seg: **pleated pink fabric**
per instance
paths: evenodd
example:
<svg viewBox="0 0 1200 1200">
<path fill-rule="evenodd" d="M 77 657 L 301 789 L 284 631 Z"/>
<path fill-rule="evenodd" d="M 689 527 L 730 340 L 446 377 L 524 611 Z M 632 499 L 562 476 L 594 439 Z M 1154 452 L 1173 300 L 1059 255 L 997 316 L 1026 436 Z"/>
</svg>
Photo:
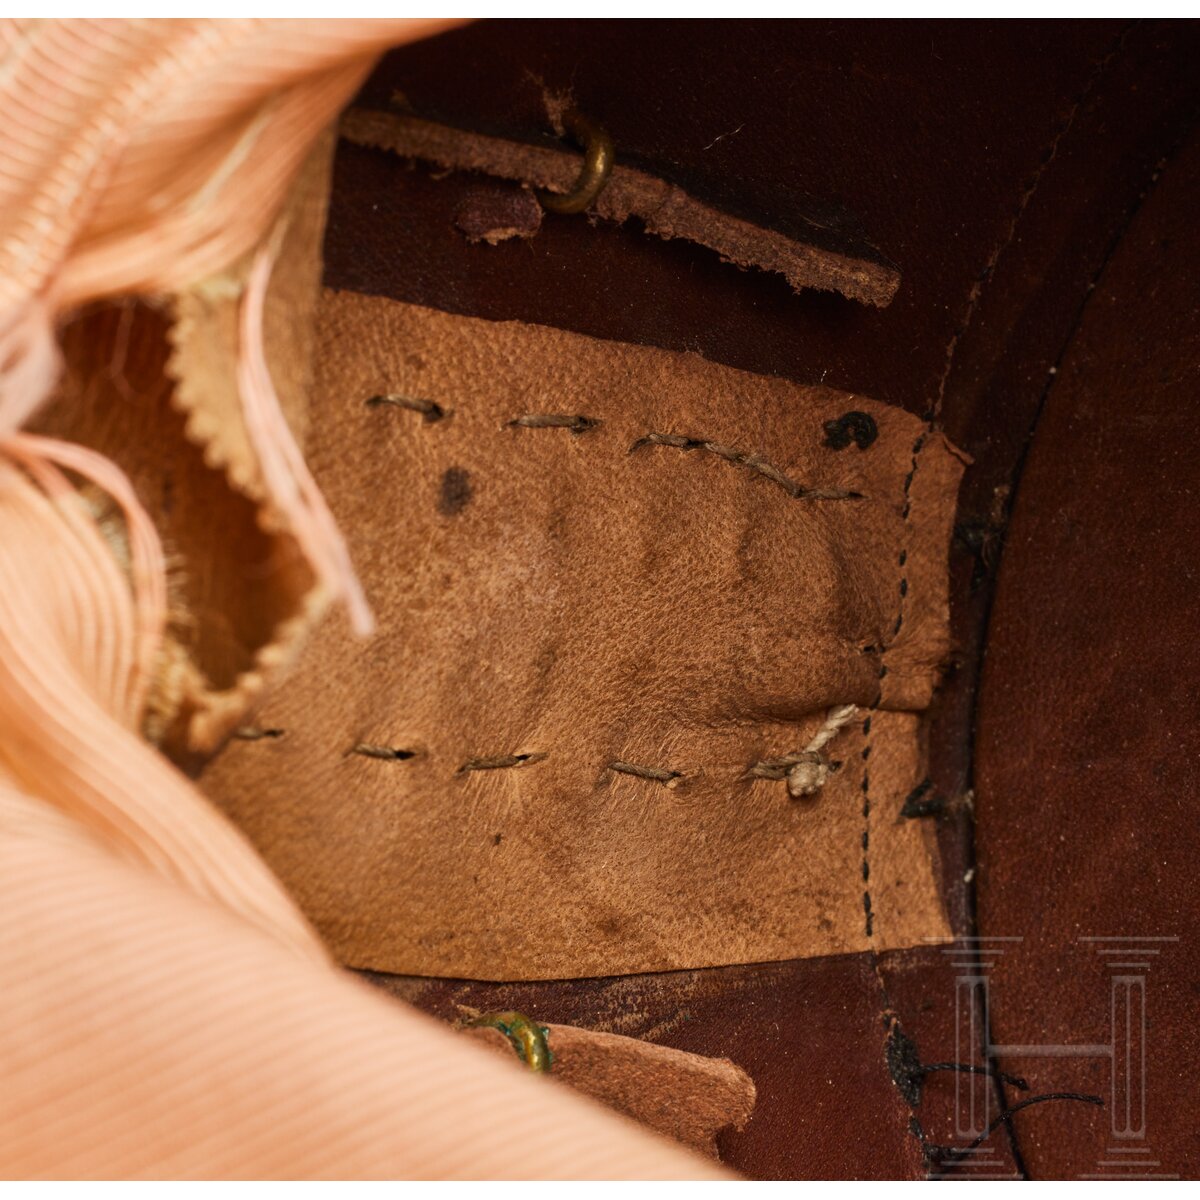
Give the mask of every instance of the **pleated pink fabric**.
<svg viewBox="0 0 1200 1200">
<path fill-rule="evenodd" d="M 433 32 L 438 23 L 418 21 L 185 21 L 40 21 L 0 23 L 0 518 L 0 1176 L 15 1178 L 717 1178 L 716 1169 L 547 1080 L 491 1056 L 337 970 L 300 912 L 251 847 L 138 732 L 167 608 L 163 553 L 154 526 L 116 465 L 83 447 L 22 432 L 54 387 L 59 367 L 55 330 L 62 315 L 97 297 L 172 292 L 257 251 L 243 303 L 239 389 L 266 486 L 318 575 L 364 631 L 371 620 L 341 539 L 280 414 L 261 344 L 262 301 L 272 263 L 265 237 L 312 142 L 354 92 L 382 48 Z M 120 555 L 99 529 L 80 482 L 109 495 L 123 514 L 128 553 Z"/>
</svg>

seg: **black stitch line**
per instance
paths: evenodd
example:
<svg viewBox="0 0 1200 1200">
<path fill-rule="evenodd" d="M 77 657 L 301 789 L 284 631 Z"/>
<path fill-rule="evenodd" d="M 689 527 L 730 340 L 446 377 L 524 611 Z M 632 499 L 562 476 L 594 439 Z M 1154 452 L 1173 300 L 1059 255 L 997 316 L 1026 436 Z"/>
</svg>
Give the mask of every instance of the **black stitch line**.
<svg viewBox="0 0 1200 1200">
<path fill-rule="evenodd" d="M 911 487 L 919 464 L 919 455 L 929 433 L 928 428 L 919 435 L 913 445 L 910 468 L 904 479 L 902 516 L 905 544 L 898 554 L 898 563 L 901 573 L 898 585 L 899 598 L 898 615 L 889 641 L 879 647 L 878 694 L 875 707 L 882 703 L 883 682 L 888 670 L 884 660 L 902 628 L 908 589 L 907 576 L 904 572 L 907 562 L 908 521 L 911 511 Z M 868 943 L 868 953 L 875 978 L 880 990 L 882 1005 L 881 1019 L 888 1034 L 890 1048 L 893 1037 L 903 1037 L 898 1017 L 892 1009 L 874 945 L 874 914 L 869 887 L 864 887 L 863 898 L 865 935 Z M 872 746 L 868 739 L 862 750 L 863 769 L 861 787 L 863 799 L 862 874 L 865 886 L 869 881 L 870 867 L 869 861 L 871 800 L 870 789 L 870 757 Z M 909 1127 L 925 1150 L 926 1140 L 924 1132 L 914 1118 Z M 864 737 L 869 739 L 872 725 L 872 718 L 868 715 L 861 724 Z"/>
<path fill-rule="evenodd" d="M 925 1145 L 928 1160 L 935 1166 L 959 1161 L 983 1144 L 1002 1125 L 1009 1124 L 1016 1113 L 1030 1107 L 1047 1102 L 1058 1101 L 1072 1101 L 1085 1103 L 1104 1108 L 1104 1099 L 1098 1095 L 1069 1092 L 1056 1092 L 1040 1094 L 1020 1101 L 1003 1111 L 990 1122 L 986 1130 L 965 1146 L 942 1146 L 929 1143 Z"/>
<path fill-rule="evenodd" d="M 602 422 L 598 419 L 578 414 L 542 413 L 531 413 L 522 415 L 507 422 L 507 426 L 533 429 L 554 428 L 564 428 L 576 435 L 598 427 Z"/>
<path fill-rule="evenodd" d="M 458 768 L 457 773 L 497 769 L 512 768 L 530 765 L 542 761 L 549 756 L 545 753 L 527 753 L 520 754 L 472 759 L 463 764 Z"/>
<path fill-rule="evenodd" d="M 1029 1083 L 1025 1078 L 1003 1072 L 991 1066 L 954 1062 L 922 1063 L 918 1048 L 914 1040 L 903 1031 L 898 1022 L 893 1022 L 889 1030 L 885 1050 L 885 1057 L 893 1081 L 910 1107 L 915 1110 L 920 1106 L 927 1075 L 940 1072 L 954 1072 L 988 1077 L 1001 1080 L 1022 1091 L 1029 1091 Z"/>
<path fill-rule="evenodd" d="M 263 728 L 251 726 L 244 726 L 235 730 L 232 736 L 238 740 L 251 741 L 257 741 L 267 739 L 275 740 L 285 736 L 286 731 L 278 728 Z"/>
<path fill-rule="evenodd" d="M 675 770 L 638 765 L 618 760 L 608 763 L 608 769 L 620 773 L 669 785 L 683 777 L 683 773 Z"/>
<path fill-rule="evenodd" d="M 884 659 L 903 627 L 909 585 L 906 570 L 908 555 L 908 522 L 911 511 L 911 490 L 919 462 L 919 456 L 929 434 L 929 430 L 923 430 L 912 445 L 910 468 L 903 481 L 902 519 L 904 526 L 905 544 L 899 552 L 898 563 L 901 573 L 897 588 L 899 596 L 898 610 L 890 641 L 879 649 L 878 703 L 882 702 L 883 682 L 888 672 Z M 869 881 L 870 872 L 869 855 L 869 825 L 871 810 L 869 758 L 872 746 L 867 740 L 862 751 L 863 771 L 861 787 L 863 798 L 862 816 L 864 822 L 861 871 L 864 882 Z M 874 915 L 869 889 L 864 891 L 865 935 L 869 942 L 874 938 Z M 871 728 L 871 717 L 864 718 L 862 729 L 864 737 L 869 739 Z"/>
<path fill-rule="evenodd" d="M 365 400 L 366 407 L 375 408 L 385 406 L 397 407 L 416 412 L 423 416 L 426 423 L 433 423 L 442 419 L 448 415 L 445 409 L 435 401 L 421 398 L 412 398 L 395 394 L 379 394 Z"/>
<path fill-rule="evenodd" d="M 864 884 L 869 880 L 869 822 L 871 807 L 869 788 L 869 765 L 870 744 L 866 744 L 861 752 L 863 771 L 860 786 L 862 797 L 862 813 L 863 821 L 861 870 Z M 865 929 L 865 935 L 868 940 L 873 939 L 873 913 L 869 888 L 864 887 L 863 898 Z M 863 721 L 862 727 L 864 736 L 869 736 L 871 725 L 870 716 Z"/>
<path fill-rule="evenodd" d="M 357 743 L 349 753 L 369 758 L 387 761 L 406 761 L 416 757 L 417 751 L 374 744 Z"/>
<path fill-rule="evenodd" d="M 686 451 L 702 449 L 719 457 L 733 465 L 743 467 L 772 481 L 794 499 L 818 501 L 858 500 L 863 498 L 861 493 L 837 489 L 819 489 L 806 487 L 789 478 L 781 469 L 755 453 L 740 451 L 732 447 L 704 439 L 681 435 L 652 432 L 634 441 L 629 450 L 631 454 L 646 446 L 655 445 L 669 446 Z"/>
</svg>

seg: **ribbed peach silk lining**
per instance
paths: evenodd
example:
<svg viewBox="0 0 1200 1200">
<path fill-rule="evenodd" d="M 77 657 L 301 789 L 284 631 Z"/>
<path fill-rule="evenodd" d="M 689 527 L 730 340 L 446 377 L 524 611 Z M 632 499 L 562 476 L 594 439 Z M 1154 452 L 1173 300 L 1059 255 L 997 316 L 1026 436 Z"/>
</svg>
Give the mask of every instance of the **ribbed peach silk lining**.
<svg viewBox="0 0 1200 1200">
<path fill-rule="evenodd" d="M 154 527 L 118 467 L 88 449 L 21 432 L 53 388 L 59 368 L 54 328 L 59 315 L 100 296 L 165 293 L 218 272 L 262 243 L 312 142 L 356 89 L 378 51 L 435 29 L 426 21 L 201 21 L 4 22 L 0 28 L 0 630 L 0 1177 L 133 1177 L 715 1178 L 716 1169 L 567 1091 L 460 1041 L 441 1025 L 381 997 L 335 968 L 302 915 L 247 842 L 137 732 L 167 607 L 163 555 Z M 359 630 L 371 619 L 338 532 L 283 421 L 262 350 L 262 310 L 272 259 L 260 247 L 243 297 L 239 378 L 245 418 L 269 493 L 327 587 L 344 599 Z M 120 564 L 76 486 L 80 479 L 110 495 L 125 517 L 130 561 Z"/>
</svg>

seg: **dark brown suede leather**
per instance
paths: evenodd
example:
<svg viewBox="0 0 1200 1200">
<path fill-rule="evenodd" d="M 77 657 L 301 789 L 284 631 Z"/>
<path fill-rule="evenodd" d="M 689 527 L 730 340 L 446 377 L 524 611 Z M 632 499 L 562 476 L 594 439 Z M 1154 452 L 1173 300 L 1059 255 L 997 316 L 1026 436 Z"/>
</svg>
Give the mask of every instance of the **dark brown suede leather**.
<svg viewBox="0 0 1200 1200">
<path fill-rule="evenodd" d="M 1037 1072 L 1059 1089 L 1101 1094 L 1107 1108 L 1048 1109 L 1015 1117 L 1024 1161 L 1041 1176 L 1195 1175 L 1200 1166 L 1194 1123 L 1200 1095 L 1194 1068 L 1200 1049 L 1195 1017 L 1200 961 L 1194 930 L 1197 796 L 1200 792 L 1200 725 L 1195 680 L 1196 549 L 1200 544 L 1200 373 L 1200 307 L 1197 303 L 1195 213 L 1200 187 L 1200 140 L 1195 137 L 1164 170 L 1101 276 L 1051 390 L 1017 499 L 1000 578 L 980 705 L 977 795 L 980 927 L 1013 939 L 992 967 L 992 1033 L 1006 1069 Z"/>
<path fill-rule="evenodd" d="M 945 560 L 961 459 L 910 415 L 861 398 L 749 375 L 689 356 L 508 323 L 477 321 L 347 293 L 326 293 L 319 314 L 317 383 L 307 455 L 359 562 L 380 630 L 363 645 L 329 622 L 257 719 L 280 736 L 233 744 L 204 774 L 205 787 L 248 832 L 347 965 L 379 970 L 479 978 L 558 978 L 739 963 L 912 944 L 949 933 L 935 887 L 929 830 L 899 813 L 922 774 L 914 713 L 927 705 L 946 653 Z M 755 766 L 806 749 L 835 705 L 863 708 L 823 751 L 840 765 L 815 796 L 793 798 L 782 779 L 761 778 Z M 856 410 L 871 427 L 865 446 L 839 444 L 828 428 Z"/>
</svg>

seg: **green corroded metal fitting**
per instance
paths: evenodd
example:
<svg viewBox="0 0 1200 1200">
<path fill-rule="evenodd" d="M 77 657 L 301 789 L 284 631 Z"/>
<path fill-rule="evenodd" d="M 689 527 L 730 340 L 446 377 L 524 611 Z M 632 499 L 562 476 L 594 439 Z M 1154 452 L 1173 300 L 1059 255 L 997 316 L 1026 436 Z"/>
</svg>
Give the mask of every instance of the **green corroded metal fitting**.
<svg viewBox="0 0 1200 1200">
<path fill-rule="evenodd" d="M 538 1073 L 549 1073 L 554 1059 L 548 1043 L 549 1030 L 517 1011 L 502 1011 L 481 1014 L 467 1022 L 468 1027 L 492 1027 L 502 1031 L 518 1054 L 531 1070 Z"/>
</svg>

